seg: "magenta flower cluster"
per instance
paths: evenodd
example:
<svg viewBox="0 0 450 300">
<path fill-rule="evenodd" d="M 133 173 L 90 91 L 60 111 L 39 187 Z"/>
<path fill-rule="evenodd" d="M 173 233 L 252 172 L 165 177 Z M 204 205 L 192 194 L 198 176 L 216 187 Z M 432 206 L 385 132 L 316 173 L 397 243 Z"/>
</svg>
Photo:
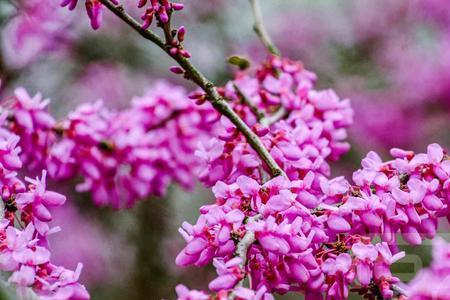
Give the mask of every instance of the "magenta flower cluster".
<svg viewBox="0 0 450 300">
<path fill-rule="evenodd" d="M 350 148 L 345 139 L 347 137 L 346 128 L 352 124 L 352 111 L 349 100 L 340 100 L 333 90 L 314 91 L 315 74 L 304 69 L 300 63 L 273 56 L 253 73 L 239 73 L 234 80 L 228 83 L 222 90 L 224 97 L 231 100 L 235 110 L 260 138 L 278 164 L 291 180 L 302 179 L 309 174 L 317 185 L 320 177 L 330 175 L 329 161 L 336 160 Z M 248 144 L 242 134 L 226 119 L 222 119 L 224 131 L 220 136 L 203 145 L 196 153 L 205 164 L 199 179 L 209 187 L 219 180 L 233 183 L 242 174 L 261 181 L 266 166 L 262 164 L 256 153 Z M 190 96 L 201 102 L 204 95 L 199 93 Z"/>
<path fill-rule="evenodd" d="M 394 159 L 384 163 L 375 152 L 370 152 L 362 161 L 362 168 L 353 174 L 354 186 L 350 186 L 349 191 L 345 193 L 335 192 L 332 197 L 328 197 L 325 201 L 332 202 L 338 201 L 343 204 L 338 207 L 333 207 L 327 204 L 321 205 L 325 209 L 330 210 L 330 216 L 340 225 L 336 227 L 336 232 L 348 232 L 360 234 L 370 233 L 381 236 L 382 240 L 395 247 L 396 243 L 396 233 L 401 232 L 404 240 L 413 245 L 419 245 L 425 237 L 431 239 L 436 235 L 439 217 L 449 216 L 448 187 L 450 183 L 450 161 L 440 146 L 436 144 L 430 144 L 427 153 L 419 154 L 394 148 L 390 152 Z"/>
<path fill-rule="evenodd" d="M 138 200 L 149 196 L 164 195 L 169 184 L 174 181 L 186 188 L 192 187 L 195 182 L 195 173 L 199 166 L 199 161 L 193 154 L 198 144 L 210 139 L 215 130 L 218 114 L 209 106 L 198 107 L 189 99 L 183 88 L 173 86 L 165 82 L 158 82 L 141 97 L 135 97 L 130 108 L 119 111 L 107 110 L 101 101 L 91 104 L 82 104 L 72 112 L 61 122 L 56 122 L 46 109 L 49 100 L 43 100 L 39 94 L 31 98 L 23 89 L 16 90 L 14 101 L 10 110 L 7 127 L 22 138 L 20 145 L 23 149 L 21 157 L 29 167 L 45 167 L 52 179 L 59 180 L 72 178 L 81 175 L 84 181 L 76 186 L 78 191 L 89 191 L 95 203 L 99 205 L 110 205 L 115 208 L 130 207 Z"/>
<path fill-rule="evenodd" d="M 41 299 L 79 299 L 89 299 L 89 295 L 83 285 L 78 282 L 82 266 L 80 263 L 75 271 L 69 270 L 51 263 L 51 257 L 47 237 L 59 231 L 60 227 L 50 227 L 49 223 L 52 219 L 50 209 L 64 204 L 66 197 L 58 193 L 46 189 L 46 171 L 42 171 L 42 175 L 36 179 L 26 178 L 22 180 L 18 174 L 22 169 L 25 162 L 20 159 L 21 149 L 18 145 L 21 138 L 8 129 L 7 112 L 2 112 L 0 120 L 3 126 L 0 132 L 0 176 L 1 190 L 0 249 L 0 270 L 6 272 L 9 283 L 17 287 L 18 296 L 23 297 L 30 294 L 30 290 Z M 19 95 L 24 91 L 18 90 Z M 45 122 L 43 118 L 39 120 Z"/>
<path fill-rule="evenodd" d="M 180 232 L 188 245 L 177 255 L 176 263 L 181 266 L 203 266 L 213 262 L 219 276 L 208 284 L 212 294 L 188 289 L 182 285 L 177 288 L 179 299 L 200 299 L 236 297 L 240 299 L 272 299 L 272 293 L 302 292 L 310 299 L 346 299 L 352 291 L 369 298 L 398 296 L 394 287 L 401 281 L 391 273 L 390 266 L 405 255 L 397 247 L 397 233 L 401 233 L 406 242 L 419 246 L 424 238 L 432 239 L 436 235 L 439 218 L 449 216 L 448 189 L 450 181 L 450 160 L 438 144 L 429 144 L 427 153 L 419 154 L 399 149 L 391 149 L 393 160 L 385 162 L 373 151 L 362 160 L 362 168 L 353 173 L 353 184 L 342 177 L 331 178 L 328 161 L 336 159 L 348 149 L 345 128 L 351 124 L 352 111 L 347 100 L 342 101 L 330 90 L 316 92 L 313 88 L 315 76 L 297 63 L 273 57 L 253 74 L 241 73 L 221 91 L 224 97 L 232 100 L 233 107 L 260 138 L 286 174 L 267 181 L 269 171 L 231 123 L 222 119 L 223 131 L 219 137 L 208 142 L 196 153 L 205 163 L 200 179 L 207 185 L 212 185 L 216 203 L 200 207 L 200 216 L 195 224 L 183 223 Z M 243 292 L 240 286 L 245 278 L 249 279 L 251 290 Z M 192 97 L 201 103 L 205 96 L 196 92 Z"/>
<path fill-rule="evenodd" d="M 270 292 L 285 293 L 291 291 L 304 291 L 308 297 L 319 297 L 323 291 L 332 299 L 340 299 L 348 297 L 350 286 L 358 279 L 360 291 L 368 293 L 377 292 L 387 297 L 392 296 L 390 284 L 399 282 L 389 271 L 390 265 L 402 257 L 403 253 L 392 254 L 387 242 L 371 245 L 371 239 L 363 235 L 346 233 L 337 234 L 336 232 L 351 231 L 343 229 L 342 222 L 334 218 L 328 211 L 312 210 L 302 203 L 311 188 L 311 183 L 306 180 L 291 181 L 280 176 L 261 185 L 249 177 L 240 176 L 235 183 L 228 185 L 219 181 L 213 189 L 216 199 L 216 204 L 204 206 L 200 210 L 201 214 L 195 225 L 184 223 L 181 232 L 188 244 L 177 257 L 177 264 L 183 266 L 190 265 L 203 266 L 213 261 L 220 275 L 210 283 L 209 288 L 218 293 L 231 293 L 238 282 L 248 275 L 251 280 L 251 286 L 256 292 L 261 289 Z M 235 253 L 239 252 L 236 245 L 250 232 L 254 235 L 254 239 L 245 254 L 246 263 L 244 268 L 240 257 L 235 257 Z"/>
<path fill-rule="evenodd" d="M 348 151 L 347 129 L 354 121 L 349 99 L 340 99 L 333 90 L 318 90 L 315 86 L 316 76 L 301 64 L 273 54 L 258 68 L 245 70 L 250 63 L 239 57 L 231 57 L 241 69 L 229 83 L 217 89 L 187 59 L 192 55 L 183 48 L 186 32 L 185 27 L 171 28 L 171 16 L 184 5 L 168 0 L 138 0 L 136 6 L 144 10 L 139 24 L 131 18 L 117 0 L 84 0 L 93 29 L 100 28 L 104 5 L 150 41 L 154 42 L 178 63 L 171 71 L 195 82 L 204 91 L 196 91 L 188 96 L 184 89 L 162 82 L 155 84 L 144 96 L 134 98 L 130 107 L 120 111 L 108 110 L 101 101 L 81 105 L 58 123 L 47 111 L 48 101 L 37 95 L 31 98 L 24 89 L 17 89 L 11 105 L 0 117 L 0 178 L 4 215 L 0 222 L 0 270 L 10 272 L 9 282 L 18 286 L 21 294 L 29 288 L 42 299 L 88 299 L 89 295 L 78 281 L 81 266 L 74 272 L 51 264 L 47 236 L 59 230 L 48 225 L 52 218 L 50 208 L 64 204 L 65 196 L 46 190 L 46 175 L 56 180 L 83 177 L 76 190 L 90 192 L 95 203 L 116 208 L 129 207 L 140 199 L 165 193 L 169 184 L 175 182 L 187 188 L 193 186 L 196 177 L 213 190 L 215 202 L 200 208 L 200 215 L 194 224 L 184 222 L 179 231 L 187 243 L 175 260 L 180 267 L 213 265 L 218 275 L 208 284 L 209 291 L 191 290 L 181 284 L 176 287 L 178 298 L 183 300 L 214 299 L 274 300 L 273 294 L 303 293 L 307 299 L 347 299 L 352 291 L 367 299 L 413 299 L 448 298 L 449 291 L 445 281 L 449 276 L 449 245 L 436 239 L 433 263 L 408 285 L 403 285 L 391 271 L 391 266 L 405 255 L 398 247 L 397 237 L 400 233 L 406 242 L 415 246 L 436 236 L 441 217 L 450 219 L 450 156 L 437 144 L 429 145 L 425 154 L 395 148 L 391 150 L 392 160 L 384 161 L 373 151 L 362 160 L 362 168 L 354 172 L 351 182 L 342 177 L 331 178 L 331 163 Z M 279 53 L 264 30 L 258 8 L 253 0 L 256 31 L 271 53 Z M 28 186 L 16 176 L 23 164 L 32 170 L 47 169 L 35 180 L 27 178 Z M 154 22 L 163 31 L 164 40 L 148 30 Z M 74 10 L 79 0 L 62 0 L 61 6 Z M 438 280 L 437 290 L 430 292 L 425 284 Z M 220 116 L 210 103 L 225 116 Z"/>
</svg>

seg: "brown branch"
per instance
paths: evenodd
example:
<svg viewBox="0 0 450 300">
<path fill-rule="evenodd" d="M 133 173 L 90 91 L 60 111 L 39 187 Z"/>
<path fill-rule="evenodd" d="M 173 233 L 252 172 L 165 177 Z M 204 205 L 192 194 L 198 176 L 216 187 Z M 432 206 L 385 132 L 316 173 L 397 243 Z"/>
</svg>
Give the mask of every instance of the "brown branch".
<svg viewBox="0 0 450 300">
<path fill-rule="evenodd" d="M 175 119 L 183 113 L 183 111 L 181 110 L 174 110 L 170 115 L 163 119 L 159 122 L 148 127 L 146 131 L 150 131 L 162 128 L 163 127 L 170 121 Z"/>
<path fill-rule="evenodd" d="M 178 53 L 172 56 L 169 51 L 169 46 L 156 34 L 150 30 L 143 29 L 140 24 L 125 11 L 122 5 L 115 5 L 109 0 L 99 0 L 102 4 L 136 31 L 144 38 L 152 42 L 162 49 L 170 56 L 184 69 L 186 77 L 195 83 L 206 93 L 208 100 L 216 110 L 229 119 L 245 137 L 247 141 L 269 168 L 270 174 L 274 177 L 285 174 L 272 157 L 259 138 L 236 113 L 230 106 L 225 99 L 220 96 L 213 83 L 206 78 L 189 60 Z"/>
<path fill-rule="evenodd" d="M 260 110 L 258 108 L 245 94 L 235 83 L 233 83 L 233 87 L 243 103 L 249 107 L 251 111 L 256 117 L 259 122 L 261 122 L 261 120 L 265 118 L 264 112 L 263 112 Z"/>
</svg>

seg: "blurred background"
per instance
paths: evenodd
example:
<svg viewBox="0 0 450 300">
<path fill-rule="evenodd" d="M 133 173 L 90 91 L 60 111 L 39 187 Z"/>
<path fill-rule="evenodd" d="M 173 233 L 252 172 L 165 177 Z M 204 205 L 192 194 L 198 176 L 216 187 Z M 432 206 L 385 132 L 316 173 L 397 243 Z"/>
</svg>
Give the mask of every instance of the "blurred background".
<svg viewBox="0 0 450 300">
<path fill-rule="evenodd" d="M 334 174 L 349 176 L 369 150 L 379 151 L 386 159 L 389 148 L 395 146 L 424 152 L 427 144 L 437 142 L 448 149 L 450 144 L 450 7 L 446 0 L 349 0 L 343 1 L 321 0 L 263 0 L 263 8 L 266 26 L 284 56 L 301 61 L 319 76 L 318 88 L 334 88 L 341 98 L 350 98 L 355 112 L 355 122 L 348 136 L 353 148 L 334 168 Z M 60 1 L 52 0 L 0 0 L 0 80 L 0 99 L 6 99 L 16 86 L 24 86 L 32 94 L 39 91 L 52 99 L 51 110 L 56 116 L 62 117 L 80 103 L 103 99 L 110 108 L 126 107 L 133 96 L 140 95 L 156 80 L 163 79 L 184 85 L 189 89 L 195 88 L 169 72 L 168 67 L 174 64 L 154 46 L 141 38 L 108 12 L 104 13 L 104 25 L 97 31 L 91 31 L 82 5 L 72 13 L 58 7 Z M 213 275 L 211 269 L 177 268 L 174 261 L 184 242 L 176 230 L 184 220 L 192 222 L 197 218 L 199 207 L 211 200 L 210 192 L 200 186 L 189 194 L 174 185 L 165 199 L 154 198 L 138 203 L 133 209 L 122 211 L 94 207 L 87 194 L 74 193 L 72 184 L 52 187 L 69 195 L 69 203 L 55 212 L 55 223 L 63 228 L 63 233 L 52 236 L 53 260 L 71 269 L 80 261 L 84 263 L 82 279 L 90 291 L 93 299 L 174 299 L 174 286 L 181 281 L 192 288 L 205 288 Z M 248 2 L 244 0 L 185 0 L 185 11 L 176 15 L 175 25 L 185 25 L 188 31 L 186 47 L 193 55 L 192 60 L 211 79 L 219 85 L 229 81 L 234 70 L 226 63 L 226 57 L 236 54 L 250 58 L 256 64 L 267 56 L 252 30 L 252 17 Z M 429 243 L 419 249 L 411 249 L 425 265 L 429 255 Z M 410 266 L 417 267 L 414 262 L 408 266 L 398 267 L 407 281 Z M 138 14 L 135 1 L 128 0 L 130 13 Z"/>
</svg>

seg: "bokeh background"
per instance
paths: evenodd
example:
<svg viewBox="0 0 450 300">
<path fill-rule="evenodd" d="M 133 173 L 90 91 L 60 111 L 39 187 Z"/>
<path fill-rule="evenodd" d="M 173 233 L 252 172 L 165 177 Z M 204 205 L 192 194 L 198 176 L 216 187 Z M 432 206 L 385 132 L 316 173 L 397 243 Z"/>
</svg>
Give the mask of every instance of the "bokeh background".
<svg viewBox="0 0 450 300">
<path fill-rule="evenodd" d="M 421 151 L 431 142 L 438 142 L 448 149 L 450 144 L 450 7 L 446 0 L 262 0 L 266 26 L 284 56 L 303 61 L 306 67 L 318 74 L 320 88 L 333 87 L 342 98 L 350 98 L 355 112 L 355 123 L 349 133 L 352 150 L 334 168 L 334 174 L 350 176 L 352 171 L 358 168 L 360 159 L 370 150 L 375 150 L 385 156 L 392 146 Z M 15 87 L 24 86 L 32 93 L 39 92 L 52 99 L 51 110 L 56 116 L 62 117 L 80 103 L 103 99 L 107 106 L 118 109 L 126 107 L 133 96 L 140 95 L 156 80 L 162 79 L 195 88 L 167 71 L 172 62 L 154 46 L 141 38 L 106 11 L 102 28 L 94 33 L 89 26 L 82 5 L 73 13 L 60 8 L 58 0 L 0 0 L 0 99 L 6 102 Z M 211 200 L 211 194 L 199 184 L 195 190 L 187 192 L 173 185 L 165 198 L 154 198 L 140 202 L 131 210 L 121 211 L 94 207 L 88 195 L 74 192 L 72 183 L 52 187 L 69 195 L 69 203 L 55 212 L 55 221 L 64 231 L 53 236 L 52 244 L 54 261 L 72 269 L 79 260 L 84 263 L 82 279 L 90 291 L 93 299 L 174 299 L 174 286 L 182 282 L 193 288 L 204 288 L 213 276 L 211 269 L 177 268 L 173 260 L 184 243 L 177 231 L 182 222 L 195 220 L 200 206 Z M 252 18 L 249 4 L 244 0 L 185 0 L 186 9 L 176 17 L 176 23 L 185 25 L 188 31 L 186 47 L 193 54 L 192 61 L 220 86 L 230 79 L 234 69 L 226 63 L 226 57 L 235 54 L 248 57 L 255 65 L 267 55 L 252 30 Z M 406 280 L 418 263 L 426 265 L 429 258 L 429 243 L 421 248 L 410 248 L 417 256 L 410 256 L 410 262 L 396 268 Z M 134 0 L 123 0 L 133 14 L 137 13 Z"/>
</svg>

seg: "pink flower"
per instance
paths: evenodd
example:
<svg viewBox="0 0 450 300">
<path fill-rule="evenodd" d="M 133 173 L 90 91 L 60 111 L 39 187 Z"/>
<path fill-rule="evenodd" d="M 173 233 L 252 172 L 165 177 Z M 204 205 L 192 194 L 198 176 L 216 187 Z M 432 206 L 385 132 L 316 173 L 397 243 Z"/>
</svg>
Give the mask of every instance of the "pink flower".
<svg viewBox="0 0 450 300">
<path fill-rule="evenodd" d="M 52 217 L 48 208 L 62 205 L 66 201 L 66 197 L 58 193 L 51 191 L 46 191 L 46 171 L 43 171 L 41 179 L 37 178 L 35 180 L 28 178 L 25 179 L 33 185 L 30 191 L 18 194 L 16 197 L 16 202 L 18 205 L 18 207 L 24 210 L 30 208 L 33 213 L 39 221 L 47 222 L 51 221 Z"/>
<path fill-rule="evenodd" d="M 17 270 L 22 263 L 25 264 L 27 263 L 35 266 L 49 261 L 50 255 L 47 249 L 36 245 L 39 240 L 34 239 L 35 227 L 30 223 L 23 232 L 13 227 L 8 227 L 4 229 L 5 237 L 2 241 L 3 249 L 0 253 L 0 268 L 6 271 L 12 271 Z"/>
<path fill-rule="evenodd" d="M 202 291 L 193 290 L 189 290 L 185 285 L 180 284 L 176 286 L 177 299 L 180 300 L 208 300 L 209 296 Z"/>
<path fill-rule="evenodd" d="M 378 252 L 374 245 L 370 244 L 364 244 L 360 242 L 356 243 L 352 246 L 352 251 L 358 259 L 356 266 L 356 270 L 359 282 L 363 285 L 367 286 L 370 282 L 372 278 L 372 270 L 373 262 L 378 258 Z"/>
<path fill-rule="evenodd" d="M 11 110 L 10 109 L 12 127 L 12 131 L 20 137 L 19 145 L 22 147 L 21 158 L 27 165 L 29 169 L 41 168 L 44 164 L 48 147 L 53 143 L 55 138 L 52 130 L 55 125 L 55 121 L 52 116 L 48 113 L 47 109 L 50 99 L 43 99 L 41 94 L 39 93 L 32 97 L 29 96 L 26 90 L 22 88 L 15 89 L 15 101 Z"/>
<path fill-rule="evenodd" d="M 225 261 L 217 259 L 214 260 L 213 264 L 218 274 L 218 277 L 209 283 L 209 289 L 213 291 L 227 290 L 231 289 L 236 285 L 238 281 L 242 280 L 244 276 L 241 269 L 242 259 L 238 257 L 229 260 L 225 262 Z"/>
<path fill-rule="evenodd" d="M 132 107 L 121 111 L 111 111 L 105 108 L 102 102 L 81 105 L 63 121 L 58 126 L 45 110 L 48 100 L 41 102 L 40 95 L 30 98 L 23 89 L 17 91 L 16 102 L 11 112 L 14 116 L 12 122 L 15 133 L 21 137 L 21 144 L 24 151 L 21 156 L 33 167 L 45 165 L 49 171 L 49 175 L 55 179 L 68 179 L 80 174 L 85 180 L 77 186 L 77 191 L 91 191 L 94 202 L 100 205 L 110 204 L 115 208 L 130 207 L 137 201 L 151 195 L 164 195 L 170 183 L 174 181 L 186 188 L 191 188 L 195 182 L 195 174 L 202 163 L 193 154 L 198 144 L 209 139 L 214 132 L 218 115 L 211 106 L 205 105 L 199 108 L 188 98 L 185 89 L 176 87 L 164 82 L 158 82 L 143 96 L 134 98 Z"/>
<path fill-rule="evenodd" d="M 355 275 L 351 267 L 352 265 L 352 260 L 350 254 L 343 253 L 338 256 L 334 259 L 330 258 L 327 259 L 322 266 L 322 269 L 326 275 L 334 278 L 333 282 L 328 289 L 327 295 L 332 298 L 347 298 L 349 292 L 348 285 L 353 279 Z"/>
<path fill-rule="evenodd" d="M 241 225 L 245 215 L 237 210 L 232 210 L 227 213 L 219 207 L 212 206 L 205 209 L 204 214 L 201 215 L 195 225 L 190 224 L 185 222 L 180 230 L 187 243 L 186 247 L 180 252 L 176 259 L 177 264 L 183 266 L 194 264 L 198 266 L 204 265 L 210 262 L 215 256 L 222 257 L 230 255 L 234 251 L 235 247 L 234 243 L 231 238 L 231 232 L 237 230 Z"/>
<path fill-rule="evenodd" d="M 239 299 L 246 300 L 273 300 L 274 298 L 271 294 L 267 293 L 267 289 L 263 286 L 256 291 L 246 288 L 242 287 L 238 287 L 235 291 L 234 293 Z"/>
</svg>

